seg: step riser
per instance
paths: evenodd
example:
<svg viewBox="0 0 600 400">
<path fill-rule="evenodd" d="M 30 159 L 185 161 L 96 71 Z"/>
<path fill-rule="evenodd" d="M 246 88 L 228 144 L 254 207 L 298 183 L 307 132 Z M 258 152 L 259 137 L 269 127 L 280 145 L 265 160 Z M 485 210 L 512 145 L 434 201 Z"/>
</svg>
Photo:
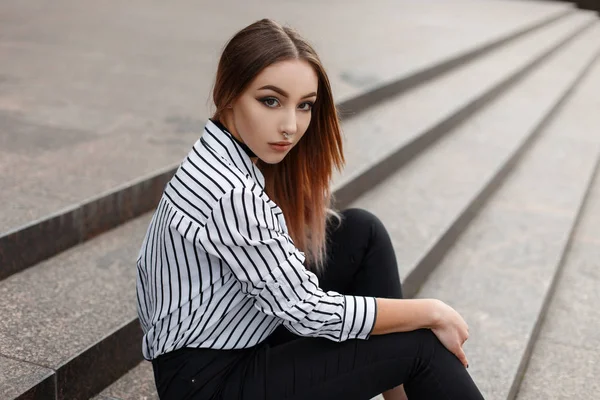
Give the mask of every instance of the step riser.
<svg viewBox="0 0 600 400">
<path fill-rule="evenodd" d="M 597 11 L 600 13 L 600 3 L 597 2 L 597 0 L 582 0 L 580 1 L 576 1 L 578 8 L 583 9 Z"/>
<path fill-rule="evenodd" d="M 52 375 L 37 385 L 21 395 L 14 400 L 42 400 L 53 399 L 55 398 L 56 390 L 55 375 Z"/>
<path fill-rule="evenodd" d="M 0 236 L 0 280 L 20 271 L 132 219 L 154 209 L 159 200 L 165 185 L 174 173 L 176 166 L 172 166 L 157 174 L 133 183 L 86 202 Z M 493 50 L 504 44 L 545 26 L 571 13 L 567 11 L 549 18 L 494 42 L 399 80 L 395 81 L 339 103 L 340 110 L 349 110 L 354 115 L 364 111 L 375 104 L 409 89 Z M 384 160 L 351 182 L 336 190 L 337 205 L 341 207 L 351 202 L 367 190 L 404 164 L 434 141 L 439 133 L 433 132 L 419 140 L 405 149 L 401 149 L 389 160 Z M 457 124 L 483 104 L 479 104 L 471 111 L 449 119 L 446 124 Z M 450 129 L 441 125 L 438 129 Z M 482 103 L 490 99 L 481 99 Z M 30 243 L 37 243 L 33 248 Z"/>
<path fill-rule="evenodd" d="M 138 320 L 135 319 L 111 335 L 60 367 L 55 373 L 57 390 L 56 400 L 85 399 L 90 398 L 112 383 L 143 360 L 140 348 L 143 334 Z"/>
<path fill-rule="evenodd" d="M 65 210 L 45 219 L 8 233 L 0 237 L 0 280 L 25 269 L 61 252 L 96 236 L 145 213 L 155 208 L 158 202 L 166 184 L 175 172 L 176 167 L 171 167 L 156 175 L 139 181 L 72 208 Z"/>
<path fill-rule="evenodd" d="M 92 397 L 104 389 L 137 365 L 143 360 L 139 347 L 143 334 L 139 322 L 136 318 L 103 340 L 83 352 L 57 369 L 54 373 L 15 399 L 16 400 L 42 400 L 53 399 L 62 400 L 87 399 Z"/>
<path fill-rule="evenodd" d="M 487 201 L 501 186 L 522 157 L 532 146 L 539 135 L 552 120 L 555 114 L 559 110 L 582 79 L 587 75 L 594 63 L 600 57 L 600 51 L 593 58 L 583 71 L 579 74 L 573 84 L 561 97 L 517 150 L 497 172 L 481 191 L 457 218 L 448 229 L 424 256 L 411 272 L 406 277 L 403 283 L 403 293 L 408 297 L 414 297 L 433 271 Z"/>
</svg>

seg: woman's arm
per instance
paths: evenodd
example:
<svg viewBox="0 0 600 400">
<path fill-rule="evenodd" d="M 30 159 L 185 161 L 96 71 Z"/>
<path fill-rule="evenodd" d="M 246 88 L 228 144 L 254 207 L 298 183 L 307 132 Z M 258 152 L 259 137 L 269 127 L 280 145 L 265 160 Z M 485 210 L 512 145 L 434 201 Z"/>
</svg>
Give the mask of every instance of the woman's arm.
<svg viewBox="0 0 600 400">
<path fill-rule="evenodd" d="M 375 297 L 346 295 L 331 291 L 325 292 L 320 288 L 317 276 L 304 267 L 305 257 L 279 223 L 274 210 L 281 212 L 278 208 L 274 208 L 252 189 L 238 187 L 223 194 L 214 207 L 210 217 L 199 233 L 197 245 L 202 247 L 207 253 L 224 261 L 225 271 L 230 271 L 239 283 L 239 288 L 242 294 L 253 299 L 254 307 L 263 313 L 281 319 L 286 328 L 299 336 L 324 337 L 337 342 L 352 339 L 367 339 L 375 321 L 376 307 Z"/>
<path fill-rule="evenodd" d="M 462 347 L 469 335 L 468 326 L 460 314 L 451 307 L 440 300 L 432 299 L 398 299 L 376 298 L 377 312 L 373 329 L 370 335 L 379 335 L 397 332 L 405 332 L 423 328 L 431 329 L 443 345 L 461 361 L 465 367 L 468 367 L 468 361 Z"/>
<path fill-rule="evenodd" d="M 439 317 L 439 300 L 431 299 L 400 299 L 376 298 L 377 306 L 377 315 L 372 335 L 381 335 L 396 332 L 405 332 L 423 328 L 433 328 L 438 323 Z"/>
</svg>

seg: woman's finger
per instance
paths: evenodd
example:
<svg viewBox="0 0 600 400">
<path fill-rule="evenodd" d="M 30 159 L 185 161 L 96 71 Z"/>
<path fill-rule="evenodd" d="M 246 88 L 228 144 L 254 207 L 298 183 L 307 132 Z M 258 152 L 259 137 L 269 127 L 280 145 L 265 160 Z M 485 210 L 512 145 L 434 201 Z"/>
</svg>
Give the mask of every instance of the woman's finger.
<svg viewBox="0 0 600 400">
<path fill-rule="evenodd" d="M 466 355 L 463 350 L 462 347 L 458 347 L 460 348 L 458 349 L 456 355 L 465 367 L 465 368 L 468 367 L 468 361 Z"/>
</svg>

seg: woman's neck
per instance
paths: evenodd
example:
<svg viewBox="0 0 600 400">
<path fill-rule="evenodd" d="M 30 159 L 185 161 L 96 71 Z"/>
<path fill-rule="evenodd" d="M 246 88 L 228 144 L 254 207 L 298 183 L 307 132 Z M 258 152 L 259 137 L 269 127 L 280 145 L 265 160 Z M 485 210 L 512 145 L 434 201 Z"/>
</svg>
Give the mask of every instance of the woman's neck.
<svg viewBox="0 0 600 400">
<path fill-rule="evenodd" d="M 245 142 L 244 142 L 239 134 L 236 129 L 231 114 L 225 112 L 220 118 L 215 120 L 217 122 L 228 132 L 232 135 L 232 136 L 244 150 L 254 164 L 256 165 L 258 161 L 258 158 Z"/>
</svg>

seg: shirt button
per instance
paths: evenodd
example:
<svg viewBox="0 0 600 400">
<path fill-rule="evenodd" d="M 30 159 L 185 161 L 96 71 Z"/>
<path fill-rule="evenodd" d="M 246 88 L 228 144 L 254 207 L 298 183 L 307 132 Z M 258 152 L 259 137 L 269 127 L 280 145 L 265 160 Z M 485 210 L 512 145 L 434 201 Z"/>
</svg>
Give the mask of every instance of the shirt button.
<svg viewBox="0 0 600 400">
<path fill-rule="evenodd" d="M 273 285 L 274 288 L 278 288 L 280 287 L 280 283 L 279 282 L 275 282 Z"/>
</svg>

